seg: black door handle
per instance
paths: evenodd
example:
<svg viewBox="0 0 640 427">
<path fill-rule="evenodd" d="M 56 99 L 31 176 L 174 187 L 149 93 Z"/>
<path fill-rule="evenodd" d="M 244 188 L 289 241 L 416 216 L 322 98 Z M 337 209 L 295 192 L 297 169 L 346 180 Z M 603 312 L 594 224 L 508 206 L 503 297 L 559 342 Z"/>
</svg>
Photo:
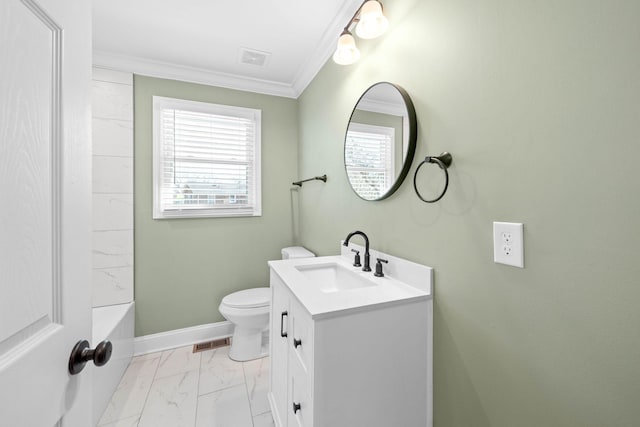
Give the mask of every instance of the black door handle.
<svg viewBox="0 0 640 427">
<path fill-rule="evenodd" d="M 113 347 L 110 341 L 105 340 L 98 344 L 95 349 L 90 349 L 88 341 L 82 340 L 77 342 L 72 351 L 70 356 L 68 368 L 71 375 L 76 375 L 82 371 L 88 361 L 92 360 L 97 367 L 105 365 L 110 359 Z"/>
<path fill-rule="evenodd" d="M 285 311 L 281 313 L 281 326 L 280 330 L 281 336 L 282 337 L 284 338 L 288 336 L 286 332 L 283 331 L 284 321 L 284 317 L 289 315 L 287 311 Z"/>
</svg>

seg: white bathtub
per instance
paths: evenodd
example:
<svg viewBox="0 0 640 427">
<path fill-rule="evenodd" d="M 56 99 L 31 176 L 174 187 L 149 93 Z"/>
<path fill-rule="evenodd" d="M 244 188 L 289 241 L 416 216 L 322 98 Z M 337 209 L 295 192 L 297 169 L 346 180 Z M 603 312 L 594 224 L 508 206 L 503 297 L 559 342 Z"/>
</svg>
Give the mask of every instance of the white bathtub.
<svg viewBox="0 0 640 427">
<path fill-rule="evenodd" d="M 130 303 L 93 308 L 93 329 L 91 345 L 94 346 L 101 341 L 106 339 L 110 340 L 113 346 L 113 351 L 110 361 L 102 367 L 98 368 L 92 364 L 86 365 L 91 367 L 93 371 L 93 425 L 96 425 L 110 400 L 132 358 L 133 352 L 134 324 L 134 302 Z"/>
</svg>

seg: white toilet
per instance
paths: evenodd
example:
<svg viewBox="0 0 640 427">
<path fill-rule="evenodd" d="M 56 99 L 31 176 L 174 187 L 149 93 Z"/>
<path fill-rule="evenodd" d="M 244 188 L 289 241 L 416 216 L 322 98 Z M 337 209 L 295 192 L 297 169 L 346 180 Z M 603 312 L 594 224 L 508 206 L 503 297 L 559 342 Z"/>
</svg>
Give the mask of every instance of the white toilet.
<svg viewBox="0 0 640 427">
<path fill-rule="evenodd" d="M 264 332 L 268 330 L 271 292 L 269 287 L 259 287 L 235 292 L 224 297 L 219 307 L 219 312 L 234 325 L 234 329 L 229 352 L 229 358 L 238 361 L 246 361 L 263 357 L 268 354 L 268 346 L 263 337 L 268 337 Z M 312 257 L 316 255 L 301 246 L 282 248 L 282 259 L 305 258 Z"/>
</svg>

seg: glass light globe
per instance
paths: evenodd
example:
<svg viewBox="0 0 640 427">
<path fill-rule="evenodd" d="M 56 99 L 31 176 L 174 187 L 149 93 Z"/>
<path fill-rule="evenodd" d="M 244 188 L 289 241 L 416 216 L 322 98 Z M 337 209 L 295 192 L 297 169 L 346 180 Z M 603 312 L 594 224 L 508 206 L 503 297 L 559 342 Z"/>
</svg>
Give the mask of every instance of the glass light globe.
<svg viewBox="0 0 640 427">
<path fill-rule="evenodd" d="M 359 21 L 356 27 L 356 34 L 363 39 L 370 39 L 375 38 L 383 34 L 388 27 L 388 19 L 383 14 L 381 4 L 376 0 L 370 0 L 363 4 L 360 12 Z"/>
<path fill-rule="evenodd" d="M 340 37 L 338 41 L 337 48 L 333 56 L 333 60 L 338 64 L 343 65 L 348 65 L 357 62 L 360 56 L 360 53 L 355 44 L 355 40 L 351 33 L 345 31 Z"/>
</svg>

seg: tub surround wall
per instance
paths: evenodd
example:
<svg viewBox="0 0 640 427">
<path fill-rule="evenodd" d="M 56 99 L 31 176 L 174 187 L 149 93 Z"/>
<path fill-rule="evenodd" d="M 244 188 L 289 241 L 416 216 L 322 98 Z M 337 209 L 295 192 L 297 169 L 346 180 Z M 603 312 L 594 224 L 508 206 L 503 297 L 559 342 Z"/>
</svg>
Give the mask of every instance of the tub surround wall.
<svg viewBox="0 0 640 427">
<path fill-rule="evenodd" d="M 128 366 L 132 359 L 134 348 L 133 336 L 134 326 L 134 303 L 113 305 L 95 308 L 93 310 L 93 327 L 92 342 L 93 346 L 104 340 L 110 340 L 113 345 L 113 352 L 108 363 L 101 367 L 97 367 L 92 363 L 87 363 L 87 369 L 92 370 L 93 380 L 93 417 L 94 425 L 98 425 L 98 421 L 105 410 Z M 112 407 L 110 412 L 116 411 L 122 408 Z"/>
<path fill-rule="evenodd" d="M 93 193 L 93 284 L 94 290 L 93 303 L 94 307 L 133 302 L 133 103 L 133 74 L 94 67 L 92 87 Z"/>
<path fill-rule="evenodd" d="M 232 292 L 253 287 L 268 286 L 269 280 L 268 260 L 281 258 L 280 249 L 293 243 L 291 182 L 297 179 L 297 100 L 136 75 L 134 79 L 135 107 L 135 228 L 136 337 L 225 321 L 217 310 L 222 298 Z M 262 217 L 177 219 L 152 220 L 152 99 L 153 95 L 261 109 L 262 115 Z"/>
<path fill-rule="evenodd" d="M 328 62 L 299 99 L 300 139 L 299 176 L 317 175 L 319 164 L 331 179 L 326 184 L 305 186 L 299 193 L 301 244 L 320 255 L 335 254 L 335 242 L 357 228 L 365 231 L 376 248 L 435 268 L 434 331 L 434 427 L 570 427 L 631 426 L 640 423 L 640 365 L 638 264 L 640 155 L 640 98 L 639 1 L 496 2 L 395 0 L 384 4 L 392 27 L 380 40 L 357 40 L 363 56 L 358 64 L 345 67 Z M 415 105 L 419 125 L 416 158 L 407 181 L 391 198 L 380 202 L 364 202 L 351 190 L 343 167 L 343 140 L 350 112 L 363 91 L 376 81 L 392 81 L 406 88 Z M 440 202 L 427 205 L 416 198 L 410 180 L 420 159 L 447 150 L 454 155 L 448 192 Z M 525 268 L 520 269 L 493 263 L 492 221 L 524 222 Z M 442 173 L 432 164 L 433 178 Z"/>
</svg>

